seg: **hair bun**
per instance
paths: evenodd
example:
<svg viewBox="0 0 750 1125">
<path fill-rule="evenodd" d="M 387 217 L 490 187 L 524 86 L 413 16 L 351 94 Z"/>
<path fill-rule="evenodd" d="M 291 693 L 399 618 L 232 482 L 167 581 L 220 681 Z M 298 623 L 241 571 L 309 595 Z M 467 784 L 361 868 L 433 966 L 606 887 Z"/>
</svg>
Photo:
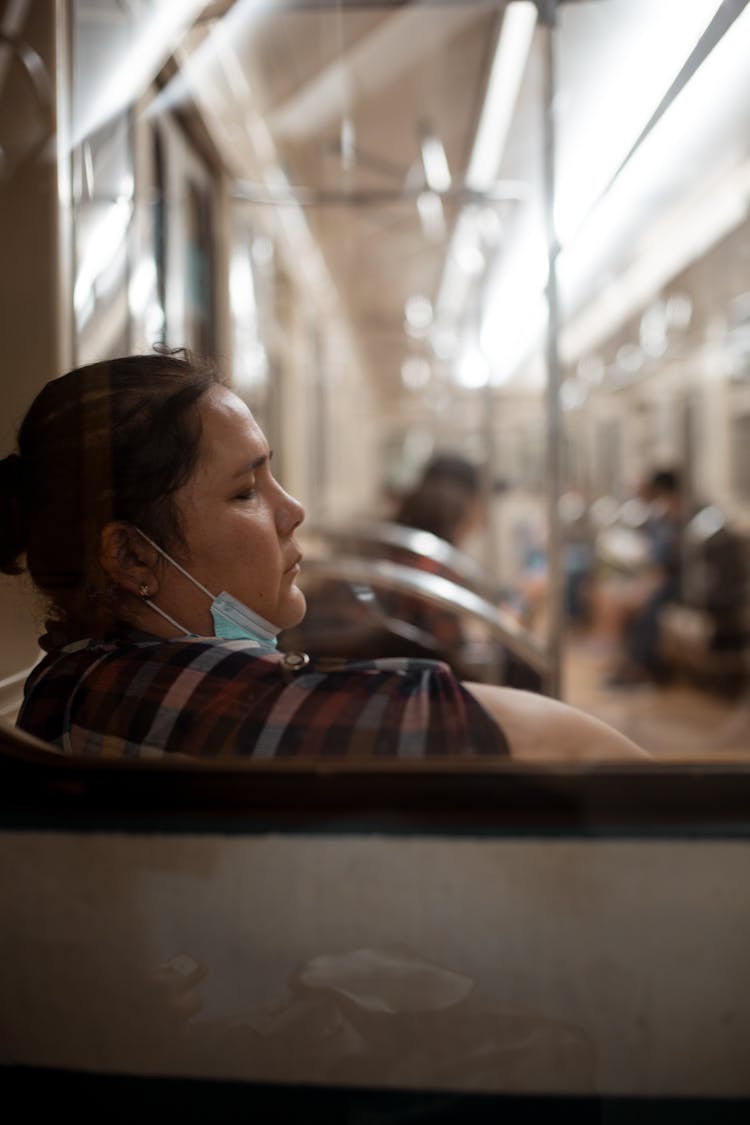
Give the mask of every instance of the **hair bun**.
<svg viewBox="0 0 750 1125">
<path fill-rule="evenodd" d="M 21 569 L 18 560 L 26 548 L 25 523 L 23 516 L 23 464 L 21 456 L 17 453 L 12 453 L 0 461 L 0 571 L 10 574 L 20 573 Z"/>
<path fill-rule="evenodd" d="M 22 460 L 20 454 L 16 452 L 13 452 L 0 461 L 0 486 L 4 489 L 10 485 L 15 479 L 20 487 L 20 482 L 22 467 Z"/>
</svg>

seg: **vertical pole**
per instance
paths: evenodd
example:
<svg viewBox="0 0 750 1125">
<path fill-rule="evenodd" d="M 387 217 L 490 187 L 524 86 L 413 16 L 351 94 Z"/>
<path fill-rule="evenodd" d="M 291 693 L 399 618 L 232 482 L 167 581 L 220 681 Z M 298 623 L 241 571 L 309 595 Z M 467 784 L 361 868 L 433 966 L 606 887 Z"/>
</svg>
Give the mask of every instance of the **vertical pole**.
<svg viewBox="0 0 750 1125">
<path fill-rule="evenodd" d="M 561 374 L 558 347 L 559 319 L 559 296 L 557 280 L 557 260 L 559 251 L 554 218 L 555 188 L 556 132 L 555 109 L 556 81 L 555 55 L 557 18 L 557 0 L 538 0 L 540 21 L 544 29 L 545 69 L 544 98 L 544 198 L 548 263 L 547 302 L 548 312 L 546 346 L 547 383 L 546 404 L 546 452 L 548 547 L 548 627 L 547 644 L 549 665 L 547 689 L 552 696 L 562 696 L 562 660 L 564 648 L 564 585 L 559 500 L 562 482 L 562 423 L 560 403 Z"/>
<path fill-rule="evenodd" d="M 75 265 L 74 258 L 75 240 L 73 195 L 71 179 L 72 155 L 71 145 L 72 121 L 72 37 L 73 15 L 70 0 L 55 0 L 54 12 L 55 40 L 55 115 L 56 119 L 57 227 L 56 300 L 57 369 L 55 375 L 72 368 L 76 360 L 76 329 L 73 298 Z"/>
<path fill-rule="evenodd" d="M 311 411 L 313 420 L 311 441 L 308 450 L 310 479 L 312 483 L 307 499 L 306 506 L 312 523 L 325 518 L 328 501 L 327 456 L 328 445 L 327 436 L 327 415 L 328 405 L 325 363 L 319 321 L 312 319 L 308 329 L 311 339 L 310 351 L 313 367 L 311 385 L 312 394 Z"/>
<path fill-rule="evenodd" d="M 483 460 L 480 471 L 480 499 L 485 516 L 482 534 L 482 563 L 488 575 L 497 583 L 498 569 L 497 541 L 492 513 L 493 486 L 496 475 L 496 436 L 494 420 L 494 395 L 490 377 L 488 362 L 481 344 L 482 310 L 482 285 L 477 279 L 471 296 L 472 306 L 472 328 L 474 345 L 486 368 L 487 379 L 477 393 L 481 403 L 482 420 L 481 429 L 483 453 Z"/>
</svg>

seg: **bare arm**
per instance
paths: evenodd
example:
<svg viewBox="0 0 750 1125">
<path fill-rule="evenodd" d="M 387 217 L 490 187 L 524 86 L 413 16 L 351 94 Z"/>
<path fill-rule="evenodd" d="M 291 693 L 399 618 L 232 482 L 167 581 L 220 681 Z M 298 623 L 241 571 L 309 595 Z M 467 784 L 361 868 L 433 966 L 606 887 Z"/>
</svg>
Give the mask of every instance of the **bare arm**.
<svg viewBox="0 0 750 1125">
<path fill-rule="evenodd" d="M 464 683 L 466 688 L 503 728 L 514 759 L 533 761 L 596 761 L 649 759 L 649 755 L 628 738 L 602 721 L 556 700 L 530 692 L 480 683 Z"/>
</svg>

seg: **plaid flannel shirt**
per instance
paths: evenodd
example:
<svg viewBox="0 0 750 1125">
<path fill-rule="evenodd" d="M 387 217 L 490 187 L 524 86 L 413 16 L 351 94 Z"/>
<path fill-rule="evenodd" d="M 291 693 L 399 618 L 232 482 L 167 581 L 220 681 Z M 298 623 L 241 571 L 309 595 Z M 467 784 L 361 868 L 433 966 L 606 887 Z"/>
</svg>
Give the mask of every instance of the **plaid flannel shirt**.
<svg viewBox="0 0 750 1125">
<path fill-rule="evenodd" d="M 437 755 L 475 754 L 508 755 L 508 744 L 499 726 L 441 662 L 411 659 L 359 660 L 304 660 L 247 642 L 197 636 L 168 641 L 135 632 L 110 640 L 82 640 L 50 653 L 29 675 L 18 726 L 70 753 L 141 757 L 173 752 L 207 757 L 248 756 L 258 759 L 293 757 L 417 759 Z"/>
</svg>

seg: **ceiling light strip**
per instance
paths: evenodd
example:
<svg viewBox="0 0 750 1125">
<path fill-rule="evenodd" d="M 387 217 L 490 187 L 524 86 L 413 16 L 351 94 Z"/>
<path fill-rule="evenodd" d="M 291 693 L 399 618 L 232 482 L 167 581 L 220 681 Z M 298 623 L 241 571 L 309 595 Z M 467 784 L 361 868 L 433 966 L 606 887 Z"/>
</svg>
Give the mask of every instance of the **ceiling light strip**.
<svg viewBox="0 0 750 1125">
<path fill-rule="evenodd" d="M 698 42 L 669 88 L 605 187 L 592 204 L 589 213 L 594 210 L 611 189 L 613 185 L 643 143 L 705 61 L 747 6 L 750 0 L 723 0 Z"/>
</svg>

